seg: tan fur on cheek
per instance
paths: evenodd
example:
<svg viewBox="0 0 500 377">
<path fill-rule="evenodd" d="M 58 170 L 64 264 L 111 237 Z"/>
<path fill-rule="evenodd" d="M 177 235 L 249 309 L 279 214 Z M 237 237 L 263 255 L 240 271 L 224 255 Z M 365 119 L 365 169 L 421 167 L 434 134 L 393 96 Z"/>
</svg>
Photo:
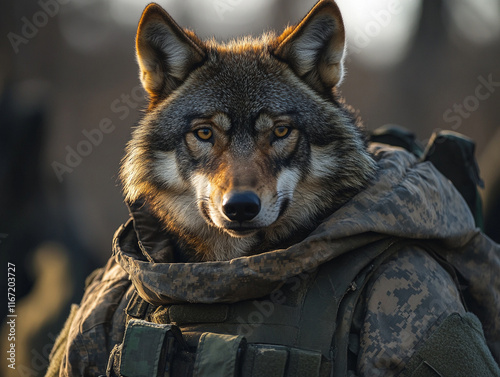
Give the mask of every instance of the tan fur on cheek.
<svg viewBox="0 0 500 377">
<path fill-rule="evenodd" d="M 197 201 L 209 199 L 211 188 L 212 187 L 210 182 L 204 174 L 195 173 L 191 179 L 191 183 L 193 188 L 195 189 Z"/>
<path fill-rule="evenodd" d="M 284 169 L 280 174 L 277 180 L 277 192 L 286 196 L 290 201 L 293 197 L 293 194 L 298 183 L 300 179 L 300 173 L 298 169 Z"/>
<path fill-rule="evenodd" d="M 335 172 L 336 168 L 336 161 L 334 157 L 335 155 L 331 150 L 332 146 L 321 147 L 315 146 L 311 146 L 311 159 L 310 157 L 311 164 L 310 177 L 316 179 L 321 179 L 330 176 Z"/>
<path fill-rule="evenodd" d="M 177 191 L 186 191 L 189 187 L 185 181 L 181 177 L 179 172 L 177 162 L 175 156 L 175 152 L 172 151 L 168 152 L 164 152 L 159 151 L 155 152 L 155 161 L 153 164 L 153 173 L 157 179 L 164 183 L 170 190 Z"/>
<path fill-rule="evenodd" d="M 172 222 L 166 226 L 178 228 L 182 230 L 185 229 L 200 229 L 207 224 L 199 212 L 195 201 L 191 195 L 187 194 L 173 197 L 168 194 L 157 195 L 157 204 L 161 207 L 160 210 L 163 213 L 168 215 L 164 217 Z"/>
</svg>

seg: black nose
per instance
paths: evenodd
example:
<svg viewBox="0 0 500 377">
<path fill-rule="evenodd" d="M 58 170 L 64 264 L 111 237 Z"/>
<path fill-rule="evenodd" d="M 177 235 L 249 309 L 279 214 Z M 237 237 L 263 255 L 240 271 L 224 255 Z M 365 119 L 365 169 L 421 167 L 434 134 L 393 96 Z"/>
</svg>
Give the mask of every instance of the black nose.
<svg viewBox="0 0 500 377">
<path fill-rule="evenodd" d="M 254 193 L 250 191 L 246 191 L 242 192 L 232 192 L 224 195 L 222 206 L 224 213 L 230 220 L 239 222 L 248 221 L 254 218 L 260 212 L 261 204 L 259 197 Z"/>
</svg>

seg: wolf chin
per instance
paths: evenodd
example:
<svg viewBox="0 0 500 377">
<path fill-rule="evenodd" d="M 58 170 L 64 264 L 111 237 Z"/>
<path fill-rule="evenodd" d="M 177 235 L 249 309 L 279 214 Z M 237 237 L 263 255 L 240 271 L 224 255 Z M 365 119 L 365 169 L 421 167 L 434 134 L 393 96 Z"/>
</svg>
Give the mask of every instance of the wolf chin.
<svg viewBox="0 0 500 377">
<path fill-rule="evenodd" d="M 134 132 L 122 163 L 121 177 L 127 202 L 144 200 L 178 244 L 179 258 L 186 261 L 226 260 L 285 247 L 307 235 L 327 216 L 340 207 L 367 185 L 375 172 L 375 163 L 367 150 L 360 122 L 339 96 L 337 88 L 344 74 L 345 31 L 339 9 L 333 1 L 319 1 L 298 25 L 287 28 L 279 37 L 270 33 L 257 38 L 244 37 L 224 44 L 212 40 L 202 41 L 193 32 L 182 29 L 159 5 L 151 4 L 144 10 L 137 30 L 136 47 L 141 81 L 150 98 L 149 106 Z"/>
</svg>

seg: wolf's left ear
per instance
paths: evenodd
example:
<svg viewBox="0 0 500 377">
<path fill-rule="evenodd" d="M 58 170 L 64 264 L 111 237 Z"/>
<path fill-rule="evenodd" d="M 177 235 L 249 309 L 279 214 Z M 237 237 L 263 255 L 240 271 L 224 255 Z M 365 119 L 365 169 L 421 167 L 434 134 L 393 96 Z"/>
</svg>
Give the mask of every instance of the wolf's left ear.
<svg viewBox="0 0 500 377">
<path fill-rule="evenodd" d="M 140 70 L 140 79 L 145 89 L 153 98 L 166 97 L 183 82 L 194 68 L 203 62 L 205 54 L 202 42 L 192 33 L 184 31 L 163 8 L 153 3 L 146 7 L 139 23 L 136 39 L 136 46 L 137 58 Z"/>
<path fill-rule="evenodd" d="M 272 51 L 275 56 L 289 64 L 295 73 L 315 89 L 321 92 L 331 91 L 333 87 L 339 84 L 343 76 L 343 62 L 345 43 L 345 33 L 344 26 L 340 11 L 335 2 L 330 0 L 323 0 L 318 2 L 297 26 L 288 29 L 276 40 L 276 44 Z"/>
</svg>

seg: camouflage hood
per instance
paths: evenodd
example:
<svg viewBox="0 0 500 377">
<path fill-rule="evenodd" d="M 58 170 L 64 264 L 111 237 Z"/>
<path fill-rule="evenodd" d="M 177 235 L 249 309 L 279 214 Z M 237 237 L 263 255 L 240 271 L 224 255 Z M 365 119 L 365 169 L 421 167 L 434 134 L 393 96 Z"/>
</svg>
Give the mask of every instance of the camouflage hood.
<svg viewBox="0 0 500 377">
<path fill-rule="evenodd" d="M 172 263 L 173 247 L 168 237 L 161 231 L 160 226 L 143 205 L 131 205 L 132 219 L 117 231 L 114 242 L 114 253 L 117 261 L 128 274 L 140 295 L 148 302 L 157 305 L 179 302 L 213 303 L 218 302 L 232 302 L 261 297 L 278 288 L 288 278 L 313 269 L 327 261 L 382 238 L 393 236 L 421 240 L 434 240 L 450 252 L 443 256 L 469 280 L 476 279 L 475 284 L 483 297 L 498 294 L 500 285 L 497 274 L 500 254 L 499 247 L 484 236 L 475 227 L 473 218 L 465 202 L 453 186 L 429 163 L 419 163 L 414 156 L 402 150 L 383 147 L 375 144 L 370 148 L 379 166 L 379 173 L 370 186 L 356 196 L 328 218 L 303 241 L 288 248 L 226 261 L 194 263 Z M 481 270 L 480 280 L 475 276 Z"/>
</svg>

